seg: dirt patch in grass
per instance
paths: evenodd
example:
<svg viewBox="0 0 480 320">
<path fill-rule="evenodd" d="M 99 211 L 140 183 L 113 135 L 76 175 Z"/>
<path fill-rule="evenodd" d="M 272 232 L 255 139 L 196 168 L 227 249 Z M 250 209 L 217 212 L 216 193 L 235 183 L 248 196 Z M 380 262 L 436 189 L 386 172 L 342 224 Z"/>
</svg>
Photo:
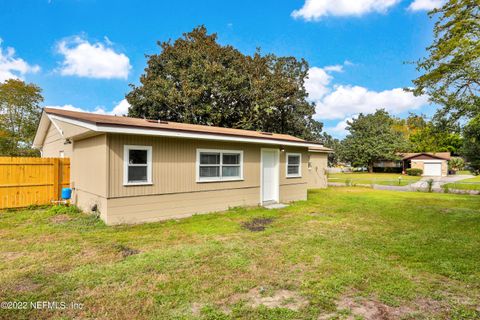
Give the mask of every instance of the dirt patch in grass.
<svg viewBox="0 0 480 320">
<path fill-rule="evenodd" d="M 256 308 L 260 306 L 264 306 L 268 308 L 284 308 L 297 311 L 304 307 L 308 306 L 309 301 L 303 297 L 297 292 L 283 289 L 268 293 L 261 287 L 259 288 L 254 288 L 246 293 L 241 294 L 237 294 L 229 298 L 228 304 L 234 304 L 242 301 L 252 308 Z"/>
<path fill-rule="evenodd" d="M 40 287 L 40 285 L 33 282 L 31 279 L 27 278 L 22 278 L 15 282 L 15 284 L 13 288 L 14 291 L 19 293 L 28 292 L 32 292 L 36 290 Z"/>
<path fill-rule="evenodd" d="M 73 219 L 66 214 L 58 214 L 60 215 L 56 215 L 50 218 L 50 222 L 56 224 L 62 224 L 68 222 L 72 220 Z"/>
<path fill-rule="evenodd" d="M 136 249 L 120 244 L 116 244 L 115 246 L 114 244 L 115 249 L 125 258 L 129 256 L 138 254 L 140 251 Z"/>
<path fill-rule="evenodd" d="M 191 304 L 191 311 L 194 316 L 200 316 L 202 308 L 204 307 L 204 304 L 195 302 Z"/>
<path fill-rule="evenodd" d="M 267 228 L 265 227 L 269 225 L 273 222 L 274 218 L 267 218 L 262 217 L 258 218 L 254 218 L 241 224 L 242 228 L 246 229 L 253 232 L 263 231 Z"/>
<path fill-rule="evenodd" d="M 406 304 L 396 307 L 389 306 L 381 302 L 374 298 L 369 298 L 349 296 L 342 296 L 337 302 L 337 311 L 341 313 L 349 312 L 349 316 L 345 319 L 355 319 L 359 317 L 364 319 L 379 320 L 402 319 L 413 319 L 420 314 L 437 316 L 443 314 L 448 313 L 448 307 L 440 301 L 427 298 L 417 298 L 412 304 Z M 334 313 L 321 315 L 318 320 L 329 319 L 337 315 Z"/>
<path fill-rule="evenodd" d="M 24 256 L 24 253 L 18 252 L 1 252 L 0 255 L 0 261 L 3 261 L 16 260 L 16 259 L 21 257 Z"/>
</svg>

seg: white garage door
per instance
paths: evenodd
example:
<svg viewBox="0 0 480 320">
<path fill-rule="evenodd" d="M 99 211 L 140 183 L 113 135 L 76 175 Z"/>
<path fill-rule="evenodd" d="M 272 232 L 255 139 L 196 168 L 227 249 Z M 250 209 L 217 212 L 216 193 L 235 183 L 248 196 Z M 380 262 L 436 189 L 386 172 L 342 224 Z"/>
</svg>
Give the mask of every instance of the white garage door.
<svg viewBox="0 0 480 320">
<path fill-rule="evenodd" d="M 441 176 L 441 163 L 424 163 L 424 176 Z"/>
</svg>

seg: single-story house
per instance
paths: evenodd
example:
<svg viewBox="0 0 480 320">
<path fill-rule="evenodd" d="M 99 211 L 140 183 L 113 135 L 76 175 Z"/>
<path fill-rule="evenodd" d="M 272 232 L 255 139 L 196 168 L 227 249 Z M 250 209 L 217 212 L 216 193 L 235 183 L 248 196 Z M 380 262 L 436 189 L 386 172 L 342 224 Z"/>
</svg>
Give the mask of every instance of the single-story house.
<svg viewBox="0 0 480 320">
<path fill-rule="evenodd" d="M 403 169 L 405 170 L 408 168 L 417 168 L 423 170 L 423 176 L 448 176 L 448 161 L 450 160 L 451 156 L 450 152 L 422 152 L 420 153 L 406 153 L 402 154 L 402 159 Z"/>
<path fill-rule="evenodd" d="M 106 224 L 135 223 L 185 217 L 193 214 L 224 210 L 230 207 L 261 205 L 269 203 L 303 200 L 307 198 L 307 188 L 323 188 L 327 186 L 326 170 L 328 153 L 332 150 L 290 135 L 170 122 L 164 121 L 87 113 L 45 108 L 38 126 L 33 147 L 40 148 L 43 157 L 69 157 L 71 164 L 72 203 L 86 211 L 97 211 Z"/>
</svg>

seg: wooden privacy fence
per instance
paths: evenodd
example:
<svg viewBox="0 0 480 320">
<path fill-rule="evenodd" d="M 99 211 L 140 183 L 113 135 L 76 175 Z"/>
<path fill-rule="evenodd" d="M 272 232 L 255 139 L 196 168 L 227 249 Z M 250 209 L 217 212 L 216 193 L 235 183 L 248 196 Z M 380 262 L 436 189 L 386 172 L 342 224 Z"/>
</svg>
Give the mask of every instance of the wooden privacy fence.
<svg viewBox="0 0 480 320">
<path fill-rule="evenodd" d="M 0 157 L 0 209 L 25 207 L 31 205 L 37 205 L 50 204 L 52 200 L 59 200 L 61 195 L 61 189 L 64 187 L 69 187 L 70 175 L 70 158 L 42 158 L 20 157 Z"/>
</svg>

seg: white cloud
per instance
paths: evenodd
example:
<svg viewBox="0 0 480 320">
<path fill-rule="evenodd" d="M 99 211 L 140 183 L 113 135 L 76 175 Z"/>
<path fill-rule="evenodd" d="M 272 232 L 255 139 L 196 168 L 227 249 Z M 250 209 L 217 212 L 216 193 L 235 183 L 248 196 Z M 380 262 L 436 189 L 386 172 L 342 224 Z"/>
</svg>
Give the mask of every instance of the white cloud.
<svg viewBox="0 0 480 320">
<path fill-rule="evenodd" d="M 2 40 L 0 37 L 0 82 L 3 82 L 8 79 L 22 79 L 25 74 L 30 73 L 37 73 L 41 68 L 37 65 L 31 65 L 21 58 L 15 56 L 15 49 L 11 47 L 8 47 L 4 50 L 1 45 L 2 45 Z"/>
<path fill-rule="evenodd" d="M 98 106 L 94 111 L 90 111 L 79 107 L 76 107 L 70 104 L 59 106 L 60 105 L 47 106 L 45 107 L 50 108 L 61 109 L 71 111 L 83 112 L 87 112 L 99 114 L 111 115 L 115 115 L 119 116 L 128 114 L 128 110 L 130 106 L 130 105 L 126 99 L 122 99 L 119 103 L 115 105 L 111 111 L 107 111 L 103 106 Z"/>
<path fill-rule="evenodd" d="M 412 11 L 429 11 L 434 9 L 439 8 L 445 3 L 445 0 L 415 0 L 409 5 L 408 9 Z"/>
<path fill-rule="evenodd" d="M 336 72 L 343 72 L 343 65 L 330 65 L 332 66 L 327 66 L 323 68 L 325 71 Z"/>
<path fill-rule="evenodd" d="M 428 97 L 424 96 L 415 97 L 412 93 L 404 91 L 402 88 L 397 88 L 380 91 L 374 91 L 364 87 L 356 85 L 336 85 L 331 82 L 334 82 L 333 72 L 343 72 L 345 66 L 352 66 L 353 64 L 347 60 L 341 65 L 336 65 L 324 67 L 313 67 L 309 69 L 309 77 L 305 82 L 305 87 L 309 95 L 308 99 L 316 104 L 316 113 L 315 118 L 321 121 L 328 120 L 341 120 L 334 126 L 326 127 L 325 130 L 332 133 L 334 136 L 341 137 L 345 136 L 346 121 L 351 119 L 361 113 L 372 113 L 379 109 L 383 108 L 392 114 L 396 115 L 409 111 L 418 109 L 429 104 Z"/>
<path fill-rule="evenodd" d="M 332 91 L 326 95 L 321 99 L 316 101 L 316 116 L 320 119 L 342 119 L 353 114 L 364 113 L 371 113 L 378 109 L 383 108 L 393 114 L 398 114 L 406 111 L 418 109 L 428 103 L 428 97 L 424 96 L 416 97 L 410 92 L 406 92 L 401 88 L 396 88 L 379 92 L 370 90 L 364 87 L 347 85 L 340 85 L 334 87 Z"/>
<path fill-rule="evenodd" d="M 62 75 L 96 78 L 101 78 L 110 79 L 114 78 L 127 79 L 131 67 L 129 59 L 125 54 L 115 52 L 111 46 L 112 42 L 105 37 L 105 44 L 99 42 L 91 43 L 81 37 L 77 36 L 72 38 L 61 40 L 57 46 L 57 51 L 65 57 L 59 70 Z"/>
<path fill-rule="evenodd" d="M 305 88 L 309 95 L 309 99 L 315 101 L 320 100 L 323 96 L 329 92 L 328 86 L 333 78 L 324 68 L 315 67 L 309 68 L 308 77 L 305 82 Z"/>
<path fill-rule="evenodd" d="M 330 90 L 328 86 L 333 78 L 331 74 L 333 72 L 343 72 L 345 66 L 337 64 L 338 65 L 332 65 L 321 68 L 315 67 L 310 68 L 308 74 L 308 78 L 305 82 L 305 87 L 309 95 L 309 99 L 315 101 L 320 99 L 327 94 Z M 352 65 L 352 63 L 348 61 L 344 61 L 344 65 Z"/>
<path fill-rule="evenodd" d="M 317 20 L 325 16 L 360 16 L 368 13 L 375 12 L 383 13 L 393 6 L 400 2 L 402 0 L 306 0 L 302 8 L 298 10 L 294 10 L 291 15 L 295 18 L 302 18 L 308 21 Z"/>
<path fill-rule="evenodd" d="M 124 115 L 128 114 L 128 110 L 130 107 L 130 105 L 126 99 L 123 99 L 116 105 L 110 113 L 116 115 Z"/>
<path fill-rule="evenodd" d="M 347 125 L 348 127 L 347 121 L 351 121 L 357 117 L 359 115 L 353 115 L 353 116 L 345 118 L 344 120 L 338 122 L 335 126 L 331 127 L 325 127 L 324 130 L 333 136 L 337 138 L 343 138 L 349 133 L 346 129 Z"/>
</svg>

